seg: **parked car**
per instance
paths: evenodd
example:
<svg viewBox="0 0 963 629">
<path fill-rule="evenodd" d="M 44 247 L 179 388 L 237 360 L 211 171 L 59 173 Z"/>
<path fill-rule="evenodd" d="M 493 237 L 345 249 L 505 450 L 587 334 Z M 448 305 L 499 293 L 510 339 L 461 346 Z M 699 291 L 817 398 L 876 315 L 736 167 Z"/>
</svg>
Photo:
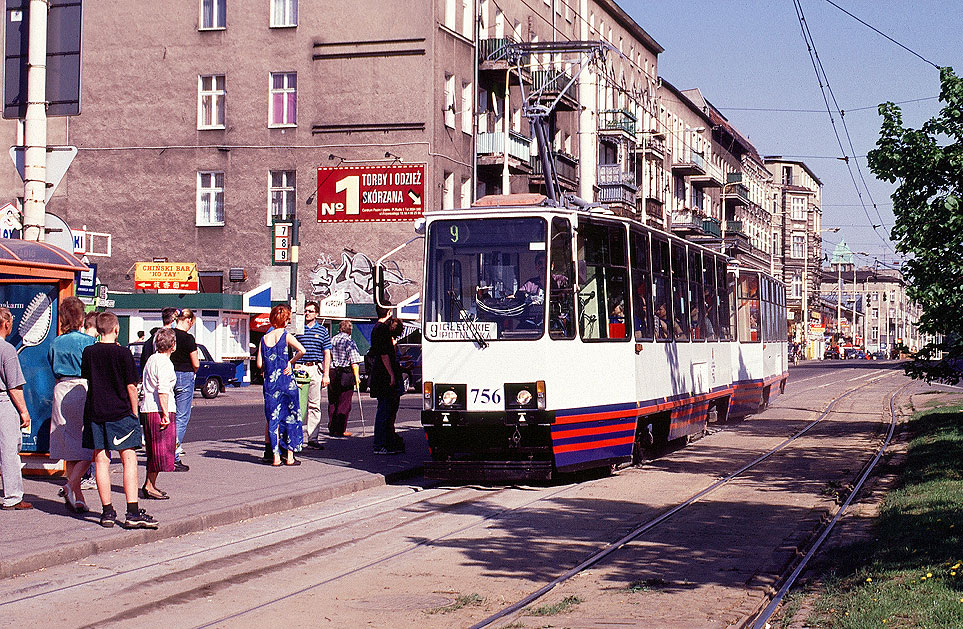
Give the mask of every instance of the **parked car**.
<svg viewBox="0 0 963 629">
<path fill-rule="evenodd" d="M 421 388 L 422 376 L 422 367 L 421 359 L 422 355 L 420 343 L 399 343 L 397 347 L 402 374 L 403 392 L 417 391 Z M 362 363 L 359 367 L 360 391 L 364 392 L 368 390 L 368 381 L 369 377 L 366 363 Z"/>
<path fill-rule="evenodd" d="M 238 360 L 222 361 L 214 361 L 208 349 L 203 344 L 198 344 L 199 358 L 199 364 L 195 380 L 195 390 L 200 390 L 203 397 L 209 399 L 215 398 L 224 391 L 227 385 L 241 386 L 237 376 L 237 367 L 242 361 Z M 140 359 L 143 349 L 144 342 L 129 343 L 128 347 L 134 357 L 136 366 L 140 369 Z"/>
<path fill-rule="evenodd" d="M 824 353 L 824 359 L 839 359 L 840 355 L 838 347 L 834 346 L 828 346 Z"/>
</svg>

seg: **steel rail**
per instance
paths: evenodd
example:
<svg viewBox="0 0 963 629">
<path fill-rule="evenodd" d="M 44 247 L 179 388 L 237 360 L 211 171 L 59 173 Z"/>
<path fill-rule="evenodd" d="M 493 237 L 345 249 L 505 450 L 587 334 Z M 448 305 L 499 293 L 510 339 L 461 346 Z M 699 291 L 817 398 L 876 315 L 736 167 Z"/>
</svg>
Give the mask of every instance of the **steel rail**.
<svg viewBox="0 0 963 629">
<path fill-rule="evenodd" d="M 886 374 L 867 381 L 842 394 L 829 403 L 817 418 L 781 443 L 729 475 L 719 480 L 698 492 L 686 500 L 651 520 L 642 524 L 620 539 L 595 552 L 583 561 L 545 585 L 525 597 L 494 614 L 471 626 L 470 629 L 481 629 L 521 610 L 548 593 L 558 585 L 570 579 L 626 545 L 714 491 L 718 489 L 787 447 L 825 419 L 837 404 L 857 391 L 890 375 Z"/>
<path fill-rule="evenodd" d="M 912 383 L 907 383 L 892 393 L 889 401 L 890 423 L 887 435 L 882 445 L 874 457 L 867 466 L 847 498 L 837 511 L 835 515 L 823 529 L 806 554 L 799 562 L 767 606 L 757 617 L 751 626 L 755 629 L 766 629 L 768 622 L 810 561 L 821 548 L 837 523 L 843 516 L 862 487 L 881 459 L 890 443 L 895 432 L 896 420 L 896 413 L 894 403 L 896 396 Z"/>
</svg>

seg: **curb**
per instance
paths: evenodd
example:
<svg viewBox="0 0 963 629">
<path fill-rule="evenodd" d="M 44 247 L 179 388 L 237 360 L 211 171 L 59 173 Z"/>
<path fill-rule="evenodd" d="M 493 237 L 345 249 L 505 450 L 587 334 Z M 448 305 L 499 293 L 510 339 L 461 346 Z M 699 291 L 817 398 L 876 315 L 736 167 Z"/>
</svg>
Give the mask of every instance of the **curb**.
<svg viewBox="0 0 963 629">
<path fill-rule="evenodd" d="M 56 548 L 32 553 L 0 562 L 0 578 L 6 578 L 72 562 L 100 553 L 130 548 L 141 544 L 189 534 L 213 527 L 228 525 L 248 519 L 269 515 L 327 501 L 342 496 L 418 476 L 424 471 L 421 463 L 412 467 L 383 475 L 371 474 L 336 485 L 274 497 L 160 524 L 157 530 L 137 529 L 104 539 L 67 543 Z M 89 514 L 81 519 L 93 523 Z M 91 512 L 94 517 L 99 517 L 95 512 Z"/>
</svg>

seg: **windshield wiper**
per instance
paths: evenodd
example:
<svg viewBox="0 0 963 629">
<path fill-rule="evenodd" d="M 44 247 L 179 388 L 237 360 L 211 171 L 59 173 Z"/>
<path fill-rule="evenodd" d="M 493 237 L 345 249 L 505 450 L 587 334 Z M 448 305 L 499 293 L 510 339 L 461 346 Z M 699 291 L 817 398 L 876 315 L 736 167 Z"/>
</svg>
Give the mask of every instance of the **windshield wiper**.
<svg viewBox="0 0 963 629">
<path fill-rule="evenodd" d="M 460 317 L 466 324 L 475 342 L 483 349 L 487 347 L 488 343 L 484 338 L 482 334 L 476 325 L 475 321 L 466 310 L 460 297 L 454 290 L 447 290 L 451 303 L 457 306 L 460 312 Z"/>
</svg>

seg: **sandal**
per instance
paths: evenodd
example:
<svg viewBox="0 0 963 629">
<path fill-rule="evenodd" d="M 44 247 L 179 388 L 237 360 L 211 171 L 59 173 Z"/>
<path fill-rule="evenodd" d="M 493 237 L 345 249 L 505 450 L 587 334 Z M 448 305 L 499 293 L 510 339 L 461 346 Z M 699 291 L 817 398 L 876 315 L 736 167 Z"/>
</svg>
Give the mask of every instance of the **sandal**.
<svg viewBox="0 0 963 629">
<path fill-rule="evenodd" d="M 299 466 L 301 465 L 301 461 L 296 459 L 294 460 L 289 462 L 287 461 L 286 460 L 285 465 L 290 466 Z"/>
</svg>

